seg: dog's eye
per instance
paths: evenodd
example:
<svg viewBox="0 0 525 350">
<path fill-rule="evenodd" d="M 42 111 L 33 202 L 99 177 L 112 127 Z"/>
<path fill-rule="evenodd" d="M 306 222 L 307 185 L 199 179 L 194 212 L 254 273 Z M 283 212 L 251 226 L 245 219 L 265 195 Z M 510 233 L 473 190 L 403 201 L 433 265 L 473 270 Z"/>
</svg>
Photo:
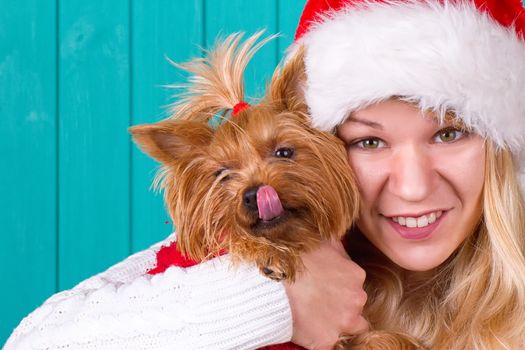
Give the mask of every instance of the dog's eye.
<svg viewBox="0 0 525 350">
<path fill-rule="evenodd" d="M 283 158 L 291 158 L 294 154 L 294 149 L 292 148 L 283 147 L 276 150 L 274 154 L 276 157 Z"/>
<path fill-rule="evenodd" d="M 229 175 L 223 176 L 224 172 L 228 170 L 230 170 L 229 169 L 225 167 L 220 167 L 214 174 L 214 176 L 217 178 L 221 177 L 220 182 L 221 180 L 221 182 L 229 179 L 230 177 Z"/>
</svg>

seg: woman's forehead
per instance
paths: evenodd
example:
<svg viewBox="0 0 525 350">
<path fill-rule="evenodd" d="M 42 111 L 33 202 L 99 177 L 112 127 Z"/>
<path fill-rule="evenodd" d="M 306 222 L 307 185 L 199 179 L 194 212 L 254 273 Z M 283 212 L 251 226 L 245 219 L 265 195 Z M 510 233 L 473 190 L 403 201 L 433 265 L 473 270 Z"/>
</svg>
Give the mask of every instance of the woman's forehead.
<svg viewBox="0 0 525 350">
<path fill-rule="evenodd" d="M 395 99 L 381 102 L 353 112 L 349 116 L 342 125 L 343 126 L 348 123 L 361 125 L 380 130 L 384 130 L 387 126 L 402 127 L 406 126 L 405 122 L 413 122 L 417 123 L 420 121 L 425 124 L 436 127 L 448 126 L 452 126 L 459 129 L 467 129 L 465 123 L 457 115 L 454 111 L 446 111 L 442 113 L 430 110 L 422 110 L 415 104 L 408 102 Z"/>
</svg>

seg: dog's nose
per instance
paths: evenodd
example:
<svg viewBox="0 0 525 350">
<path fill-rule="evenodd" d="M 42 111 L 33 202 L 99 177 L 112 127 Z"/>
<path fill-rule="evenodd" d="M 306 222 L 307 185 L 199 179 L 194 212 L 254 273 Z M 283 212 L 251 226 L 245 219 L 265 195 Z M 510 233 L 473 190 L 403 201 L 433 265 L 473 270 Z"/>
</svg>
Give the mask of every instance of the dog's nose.
<svg viewBox="0 0 525 350">
<path fill-rule="evenodd" d="M 257 192 L 259 188 L 260 187 L 251 187 L 246 190 L 243 195 L 243 199 L 244 207 L 249 211 L 253 211 L 257 212 L 258 211 L 257 200 Z"/>
</svg>

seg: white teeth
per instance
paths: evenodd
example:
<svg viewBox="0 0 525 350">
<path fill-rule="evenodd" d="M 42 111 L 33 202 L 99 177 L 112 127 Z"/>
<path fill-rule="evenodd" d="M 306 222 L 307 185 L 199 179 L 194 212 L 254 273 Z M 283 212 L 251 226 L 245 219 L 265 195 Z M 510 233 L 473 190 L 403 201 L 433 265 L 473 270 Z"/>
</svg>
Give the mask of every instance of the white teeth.
<svg viewBox="0 0 525 350">
<path fill-rule="evenodd" d="M 400 216 L 391 218 L 392 220 L 400 225 L 405 226 L 409 228 L 421 227 L 425 227 L 433 223 L 442 216 L 443 212 L 442 211 L 438 211 L 429 214 L 421 216 L 417 218 L 409 217 L 402 217 Z"/>
<path fill-rule="evenodd" d="M 417 220 L 414 218 L 409 217 L 407 218 L 406 219 L 406 227 L 413 228 L 417 226 Z"/>
<path fill-rule="evenodd" d="M 418 218 L 417 219 L 417 227 L 424 227 L 428 225 L 429 224 L 427 216 L 422 216 Z"/>
</svg>

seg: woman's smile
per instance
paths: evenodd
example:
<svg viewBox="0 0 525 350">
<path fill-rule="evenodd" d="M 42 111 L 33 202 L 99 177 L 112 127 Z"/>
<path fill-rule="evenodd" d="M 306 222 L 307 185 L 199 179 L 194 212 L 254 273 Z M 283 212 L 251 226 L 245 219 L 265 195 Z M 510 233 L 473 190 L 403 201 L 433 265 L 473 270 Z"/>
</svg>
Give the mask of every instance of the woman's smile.
<svg viewBox="0 0 525 350">
<path fill-rule="evenodd" d="M 346 143 L 349 162 L 356 175 L 362 197 L 362 203 L 357 226 L 364 235 L 393 262 L 407 270 L 424 271 L 434 268 L 447 259 L 474 229 L 481 215 L 481 198 L 484 174 L 485 151 L 483 138 L 462 129 L 451 120 L 439 124 L 435 115 L 423 112 L 411 104 L 397 100 L 388 100 L 354 112 L 338 129 L 338 135 Z"/>
<path fill-rule="evenodd" d="M 440 210 L 435 210 L 427 214 L 419 215 L 421 214 L 415 215 L 411 214 L 397 215 L 389 217 L 385 216 L 385 218 L 394 230 L 396 232 L 404 239 L 413 240 L 421 240 L 429 238 L 436 230 L 440 224 L 445 218 L 448 211 Z"/>
</svg>

